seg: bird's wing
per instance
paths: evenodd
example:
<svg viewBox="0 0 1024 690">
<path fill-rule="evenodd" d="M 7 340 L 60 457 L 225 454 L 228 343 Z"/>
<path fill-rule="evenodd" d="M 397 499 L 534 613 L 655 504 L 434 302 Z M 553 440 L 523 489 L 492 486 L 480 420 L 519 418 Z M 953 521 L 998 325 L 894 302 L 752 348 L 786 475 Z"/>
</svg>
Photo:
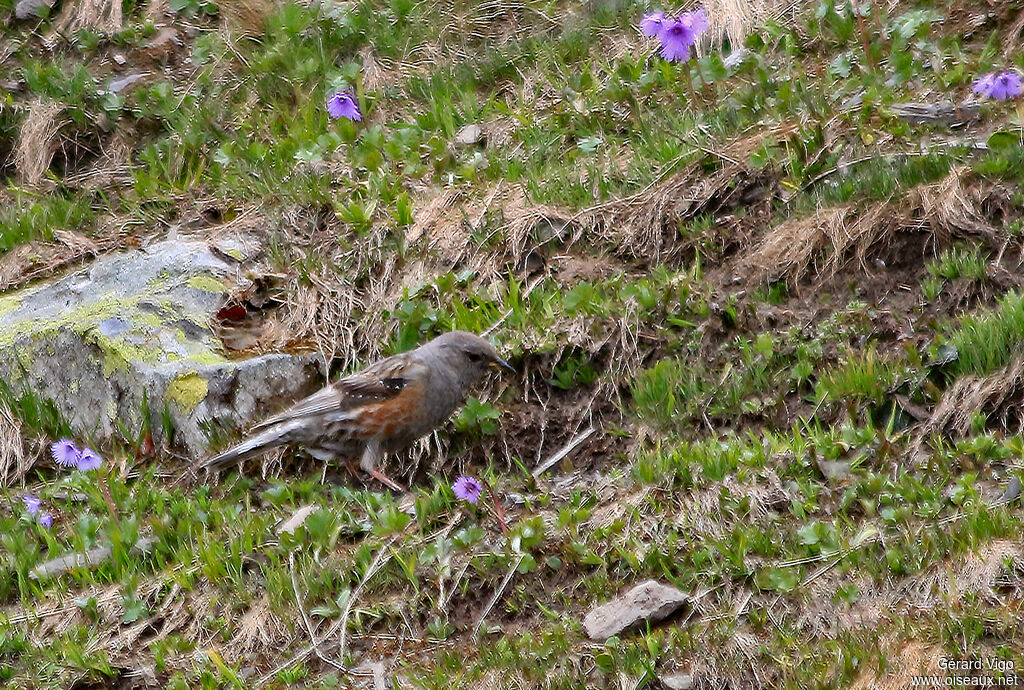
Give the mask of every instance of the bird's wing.
<svg viewBox="0 0 1024 690">
<path fill-rule="evenodd" d="M 253 428 L 257 430 L 294 419 L 318 416 L 331 413 L 341 412 L 372 403 L 382 402 L 398 395 L 410 381 L 418 376 L 426 366 L 404 354 L 400 354 L 384 359 L 361 371 L 341 379 L 302 400 L 279 414 L 265 420 Z"/>
</svg>

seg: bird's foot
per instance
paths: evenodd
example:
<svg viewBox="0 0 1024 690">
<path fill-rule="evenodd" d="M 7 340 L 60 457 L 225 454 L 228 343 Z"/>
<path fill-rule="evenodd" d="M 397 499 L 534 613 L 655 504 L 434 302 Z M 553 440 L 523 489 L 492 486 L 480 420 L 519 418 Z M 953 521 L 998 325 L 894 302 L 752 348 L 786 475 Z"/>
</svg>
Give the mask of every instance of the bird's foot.
<svg viewBox="0 0 1024 690">
<path fill-rule="evenodd" d="M 375 479 L 397 492 L 402 493 L 406 493 L 407 490 L 397 483 L 392 480 L 381 472 L 375 469 L 373 470 L 368 470 L 368 474 Z"/>
</svg>

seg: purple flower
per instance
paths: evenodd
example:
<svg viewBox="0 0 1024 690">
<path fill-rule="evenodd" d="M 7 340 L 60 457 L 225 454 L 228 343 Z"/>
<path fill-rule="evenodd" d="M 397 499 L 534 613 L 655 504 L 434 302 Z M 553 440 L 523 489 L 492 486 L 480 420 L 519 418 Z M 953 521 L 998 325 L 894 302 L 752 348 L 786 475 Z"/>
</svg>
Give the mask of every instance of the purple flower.
<svg viewBox="0 0 1024 690">
<path fill-rule="evenodd" d="M 669 62 L 689 59 L 691 48 L 695 41 L 696 37 L 687 23 L 683 19 L 665 20 L 663 31 L 659 35 L 662 45 L 661 55 Z"/>
<path fill-rule="evenodd" d="M 328 114 L 334 119 L 338 119 L 343 117 L 359 122 L 362 118 L 358 104 L 353 96 L 347 92 L 340 92 L 333 95 L 328 99 L 327 104 Z"/>
<path fill-rule="evenodd" d="M 99 455 L 95 453 L 92 449 L 86 447 L 80 454 L 77 468 L 82 471 L 89 471 L 97 469 L 101 466 L 102 460 Z"/>
<path fill-rule="evenodd" d="M 57 464 L 66 467 L 76 467 L 79 462 L 80 452 L 72 441 L 67 439 L 63 439 L 52 444 L 50 448 L 52 457 Z"/>
<path fill-rule="evenodd" d="M 41 505 L 40 499 L 31 495 L 22 495 L 22 500 L 29 515 L 34 517 L 38 512 Z"/>
<path fill-rule="evenodd" d="M 43 512 L 38 515 L 37 522 L 46 529 L 50 529 L 52 526 L 52 517 L 48 512 Z"/>
<path fill-rule="evenodd" d="M 1003 101 L 1016 98 L 1022 94 L 1022 81 L 1020 76 L 1011 70 L 1002 72 L 994 72 L 983 76 L 974 83 L 973 90 L 976 95 Z"/>
<path fill-rule="evenodd" d="M 709 25 L 706 11 L 702 7 L 692 12 L 682 15 L 679 20 L 689 27 L 693 35 L 694 40 L 707 30 Z"/>
<path fill-rule="evenodd" d="M 644 35 L 652 37 L 658 36 L 662 31 L 665 20 L 665 16 L 663 12 L 659 11 L 644 16 L 640 23 L 640 30 Z"/>
<path fill-rule="evenodd" d="M 453 490 L 456 497 L 473 504 L 477 503 L 482 493 L 483 489 L 482 484 L 476 479 L 471 477 L 463 476 L 457 479 L 453 485 Z"/>
</svg>

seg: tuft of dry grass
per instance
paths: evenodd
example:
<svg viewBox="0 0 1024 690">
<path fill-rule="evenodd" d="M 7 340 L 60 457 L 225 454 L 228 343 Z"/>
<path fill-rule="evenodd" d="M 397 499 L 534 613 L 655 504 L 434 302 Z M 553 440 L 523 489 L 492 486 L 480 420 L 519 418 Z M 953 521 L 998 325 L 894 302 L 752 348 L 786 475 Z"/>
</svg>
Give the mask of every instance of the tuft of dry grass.
<svg viewBox="0 0 1024 690">
<path fill-rule="evenodd" d="M 218 5 L 220 14 L 223 18 L 228 29 L 238 35 L 255 37 L 263 34 L 265 30 L 267 17 L 277 10 L 280 3 L 276 0 L 233 0 Z"/>
<path fill-rule="evenodd" d="M 967 376 L 959 378 L 944 394 L 939 404 L 922 426 L 917 437 L 919 441 L 934 433 L 944 433 L 962 436 L 970 432 L 973 415 L 980 413 L 1001 417 L 999 424 L 1008 431 L 1015 427 L 1019 430 L 1024 426 L 1024 417 L 1019 416 L 1018 404 L 1024 392 L 1024 359 L 1019 359 L 1006 367 L 988 376 Z M 1013 413 L 1017 415 L 1017 419 L 1012 418 Z"/>
<path fill-rule="evenodd" d="M 32 103 L 21 126 L 14 154 L 14 163 L 22 182 L 29 187 L 39 187 L 44 181 L 53 157 L 58 147 L 58 133 L 63 123 L 61 116 L 64 110 L 64 106 L 54 101 L 43 99 L 38 99 Z"/>
<path fill-rule="evenodd" d="M 24 450 L 22 423 L 12 412 L 6 404 L 0 401 L 0 486 L 7 486 L 24 477 L 31 464 Z"/>
<path fill-rule="evenodd" d="M 753 281 L 782 280 L 795 284 L 809 273 L 813 273 L 821 280 L 828 279 L 852 260 L 863 270 L 867 270 L 867 256 L 871 249 L 899 232 L 929 232 L 935 250 L 956 240 L 970 237 L 995 238 L 996 232 L 987 222 L 979 210 L 994 194 L 993 189 L 974 182 L 967 168 L 953 169 L 944 180 L 915 187 L 902 198 L 878 203 L 862 211 L 853 205 L 824 208 L 807 217 L 790 219 L 767 232 L 751 251 L 737 261 L 737 273 L 750 275 Z"/>
<path fill-rule="evenodd" d="M 138 239 L 127 234 L 125 225 L 111 218 L 102 223 L 96 237 L 91 238 L 74 231 L 64 230 L 54 230 L 54 242 L 37 241 L 19 245 L 0 256 L 0 290 L 10 290 L 24 285 L 34 280 L 50 276 L 72 264 L 114 250 L 137 244 Z"/>
<path fill-rule="evenodd" d="M 69 36 L 80 30 L 86 29 L 101 33 L 112 34 L 121 30 L 123 22 L 123 9 L 121 0 L 78 0 L 78 2 L 65 2 L 64 8 L 54 24 L 54 33 L 58 35 Z"/>
</svg>

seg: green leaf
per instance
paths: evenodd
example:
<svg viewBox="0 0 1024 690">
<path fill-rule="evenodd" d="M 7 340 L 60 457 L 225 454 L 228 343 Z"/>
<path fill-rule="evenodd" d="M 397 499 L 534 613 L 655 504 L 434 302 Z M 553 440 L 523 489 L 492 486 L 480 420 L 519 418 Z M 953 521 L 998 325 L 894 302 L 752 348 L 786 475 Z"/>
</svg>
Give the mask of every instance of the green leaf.
<svg viewBox="0 0 1024 690">
<path fill-rule="evenodd" d="M 999 151 L 1006 151 L 1021 147 L 1021 134 L 1016 132 L 1002 131 L 997 131 L 988 136 L 987 145 L 990 150 Z"/>
</svg>

